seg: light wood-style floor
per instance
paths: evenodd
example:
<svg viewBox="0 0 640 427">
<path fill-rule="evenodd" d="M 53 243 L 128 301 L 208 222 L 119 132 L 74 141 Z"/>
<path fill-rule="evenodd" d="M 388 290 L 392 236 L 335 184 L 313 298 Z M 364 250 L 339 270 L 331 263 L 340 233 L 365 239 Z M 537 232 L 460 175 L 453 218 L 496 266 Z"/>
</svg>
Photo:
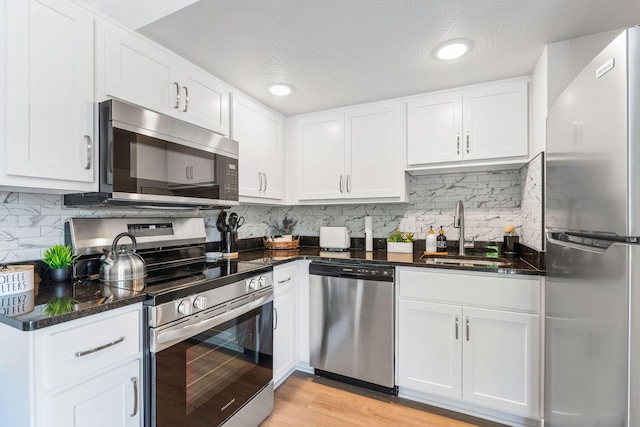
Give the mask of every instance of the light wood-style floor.
<svg viewBox="0 0 640 427">
<path fill-rule="evenodd" d="M 390 396 L 305 373 L 296 372 L 275 391 L 275 406 L 271 415 L 262 423 L 260 427 L 296 427 L 359 426 L 368 427 L 389 426 L 454 427 L 464 427 L 473 426 L 494 427 L 503 425 L 495 423 Z"/>
</svg>

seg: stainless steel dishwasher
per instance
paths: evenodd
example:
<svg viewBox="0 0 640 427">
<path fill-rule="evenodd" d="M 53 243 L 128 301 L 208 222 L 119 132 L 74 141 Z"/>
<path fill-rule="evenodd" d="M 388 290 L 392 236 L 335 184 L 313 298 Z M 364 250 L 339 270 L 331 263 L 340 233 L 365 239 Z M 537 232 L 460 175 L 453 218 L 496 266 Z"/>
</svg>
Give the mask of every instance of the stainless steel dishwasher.
<svg viewBox="0 0 640 427">
<path fill-rule="evenodd" d="M 364 265 L 321 262 L 312 262 L 309 267 L 310 329 L 310 363 L 317 374 L 396 395 L 397 389 L 394 382 L 394 268 Z"/>
</svg>

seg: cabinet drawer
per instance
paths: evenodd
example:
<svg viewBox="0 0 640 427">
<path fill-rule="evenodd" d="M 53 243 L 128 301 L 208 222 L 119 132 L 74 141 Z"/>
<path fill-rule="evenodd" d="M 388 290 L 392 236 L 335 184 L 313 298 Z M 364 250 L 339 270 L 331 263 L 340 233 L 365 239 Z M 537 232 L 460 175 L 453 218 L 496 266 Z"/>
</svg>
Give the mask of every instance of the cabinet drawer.
<svg viewBox="0 0 640 427">
<path fill-rule="evenodd" d="M 399 286 L 399 294 L 401 298 L 424 300 L 441 303 L 511 310 L 532 313 L 539 313 L 541 308 L 541 294 L 540 281 L 537 276 L 526 276 L 473 273 L 457 271 L 416 268 L 398 268 L 397 273 L 397 279 Z"/>
<path fill-rule="evenodd" d="M 139 309 L 121 314 L 117 314 L 73 328 L 51 333 L 43 337 L 41 343 L 36 344 L 37 353 L 44 352 L 46 367 L 44 371 L 46 375 L 45 387 L 53 389 L 87 376 L 98 373 L 120 362 L 141 352 L 140 332 L 141 328 L 141 312 Z"/>
<path fill-rule="evenodd" d="M 297 263 L 292 263 L 294 264 L 284 266 L 276 269 L 274 267 L 274 296 L 281 295 L 294 289 L 296 283 L 298 279 L 298 272 Z"/>
</svg>

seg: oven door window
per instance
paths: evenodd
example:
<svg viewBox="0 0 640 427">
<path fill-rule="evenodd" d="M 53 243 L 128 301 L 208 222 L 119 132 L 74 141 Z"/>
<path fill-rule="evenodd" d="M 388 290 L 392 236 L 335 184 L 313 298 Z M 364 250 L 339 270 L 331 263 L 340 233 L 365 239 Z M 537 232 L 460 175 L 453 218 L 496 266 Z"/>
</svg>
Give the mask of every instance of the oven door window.
<svg viewBox="0 0 640 427">
<path fill-rule="evenodd" d="M 154 420 L 156 426 L 216 426 L 222 423 L 272 379 L 272 315 L 273 303 L 269 302 L 263 306 L 152 355 L 153 383 L 152 391 Z"/>
<path fill-rule="evenodd" d="M 112 178 L 113 192 L 217 199 L 224 197 L 225 182 L 228 166 L 227 161 L 232 159 L 206 151 L 193 148 L 116 128 L 113 128 L 113 152 L 112 156 L 113 168 Z"/>
</svg>

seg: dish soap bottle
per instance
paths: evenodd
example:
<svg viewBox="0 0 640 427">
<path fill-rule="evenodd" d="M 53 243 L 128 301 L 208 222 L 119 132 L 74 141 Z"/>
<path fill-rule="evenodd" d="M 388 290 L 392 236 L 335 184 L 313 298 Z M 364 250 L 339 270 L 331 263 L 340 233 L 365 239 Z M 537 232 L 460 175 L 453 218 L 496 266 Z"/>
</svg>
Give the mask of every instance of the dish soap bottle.
<svg viewBox="0 0 640 427">
<path fill-rule="evenodd" d="M 429 253 L 433 253 L 437 252 L 437 242 L 435 234 L 432 226 L 430 226 L 430 230 L 427 232 L 429 233 L 426 238 L 426 252 Z"/>
<path fill-rule="evenodd" d="M 439 231 L 439 235 L 437 237 L 437 252 L 446 252 L 448 251 L 447 246 L 447 239 L 444 233 L 443 227 L 442 225 Z"/>
</svg>

